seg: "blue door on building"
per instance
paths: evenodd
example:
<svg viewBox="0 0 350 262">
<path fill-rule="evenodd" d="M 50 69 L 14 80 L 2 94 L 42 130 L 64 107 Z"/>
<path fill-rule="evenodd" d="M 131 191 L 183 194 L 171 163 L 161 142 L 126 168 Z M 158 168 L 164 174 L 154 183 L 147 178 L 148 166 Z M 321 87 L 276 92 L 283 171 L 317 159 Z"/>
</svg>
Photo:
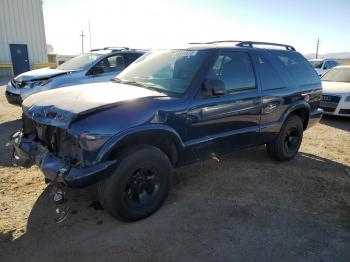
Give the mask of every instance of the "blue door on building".
<svg viewBox="0 0 350 262">
<path fill-rule="evenodd" d="M 30 69 L 27 46 L 26 44 L 10 44 L 10 49 L 12 62 L 13 66 L 14 74 L 17 75 L 30 70 Z"/>
</svg>

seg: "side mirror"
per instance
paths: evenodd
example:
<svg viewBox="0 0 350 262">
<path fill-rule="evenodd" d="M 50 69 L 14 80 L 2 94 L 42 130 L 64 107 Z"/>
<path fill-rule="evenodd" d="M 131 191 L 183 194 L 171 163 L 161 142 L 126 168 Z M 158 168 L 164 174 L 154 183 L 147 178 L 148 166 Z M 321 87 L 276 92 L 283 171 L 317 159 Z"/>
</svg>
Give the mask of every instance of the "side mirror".
<svg viewBox="0 0 350 262">
<path fill-rule="evenodd" d="M 227 91 L 225 87 L 225 83 L 223 81 L 216 79 L 208 79 L 203 82 L 202 87 L 203 91 L 205 96 L 221 96 L 227 94 Z"/>
<path fill-rule="evenodd" d="M 96 66 L 94 67 L 90 70 L 90 75 L 94 75 L 92 76 L 98 75 L 104 73 L 104 71 L 103 67 Z"/>
</svg>

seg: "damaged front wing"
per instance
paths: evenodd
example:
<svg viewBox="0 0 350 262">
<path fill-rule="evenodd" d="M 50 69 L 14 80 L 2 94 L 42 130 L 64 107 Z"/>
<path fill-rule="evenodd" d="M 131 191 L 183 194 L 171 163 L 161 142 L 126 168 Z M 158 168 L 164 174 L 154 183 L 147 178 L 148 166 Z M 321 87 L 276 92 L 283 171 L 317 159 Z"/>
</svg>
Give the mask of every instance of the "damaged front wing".
<svg viewBox="0 0 350 262">
<path fill-rule="evenodd" d="M 38 142 L 36 142 L 31 139 L 23 137 L 22 132 L 18 131 L 11 136 L 11 143 L 13 146 L 13 158 L 14 164 L 22 166 L 30 166 L 34 164 L 38 165 L 44 175 L 48 180 L 61 182 L 73 188 L 81 188 L 95 183 L 107 177 L 116 166 L 117 164 L 117 160 L 111 160 L 85 167 L 73 167 L 68 165 L 63 159 L 59 158 L 52 153 L 44 146 Z"/>
</svg>

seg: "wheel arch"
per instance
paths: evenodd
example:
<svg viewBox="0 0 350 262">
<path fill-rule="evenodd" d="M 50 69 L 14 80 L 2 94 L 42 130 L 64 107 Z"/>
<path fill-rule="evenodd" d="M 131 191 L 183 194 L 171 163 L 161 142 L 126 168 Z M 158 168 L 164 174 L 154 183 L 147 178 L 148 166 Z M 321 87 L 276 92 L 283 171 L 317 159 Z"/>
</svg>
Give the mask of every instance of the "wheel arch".
<svg viewBox="0 0 350 262">
<path fill-rule="evenodd" d="M 296 115 L 301 118 L 303 125 L 303 129 L 306 130 L 308 125 L 310 112 L 310 106 L 307 104 L 302 103 L 298 104 L 293 106 L 294 107 L 289 108 L 285 114 L 283 120 L 283 124 L 286 120 L 291 114 Z"/>
<path fill-rule="evenodd" d="M 100 151 L 97 158 L 98 161 L 101 161 L 117 157 L 118 153 L 123 152 L 128 146 L 142 145 L 142 144 L 155 146 L 165 153 L 168 157 L 173 166 L 176 166 L 179 160 L 182 151 L 184 147 L 184 145 L 180 137 L 174 129 L 167 127 L 159 127 L 154 126 L 150 127 L 137 128 L 129 131 L 123 134 L 118 135 L 110 139 L 103 147 Z"/>
</svg>

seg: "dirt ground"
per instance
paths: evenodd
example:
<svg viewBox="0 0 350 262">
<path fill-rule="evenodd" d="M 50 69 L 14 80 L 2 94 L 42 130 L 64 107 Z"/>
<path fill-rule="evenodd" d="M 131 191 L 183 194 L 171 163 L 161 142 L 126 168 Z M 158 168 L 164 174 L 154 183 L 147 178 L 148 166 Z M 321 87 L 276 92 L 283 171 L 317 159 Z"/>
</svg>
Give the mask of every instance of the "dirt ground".
<svg viewBox="0 0 350 262">
<path fill-rule="evenodd" d="M 166 203 L 155 215 L 135 223 L 123 223 L 112 218 L 95 203 L 96 195 L 94 187 L 69 193 L 70 215 L 63 223 L 55 223 L 55 209 L 49 197 L 50 191 L 37 167 L 26 169 L 12 166 L 9 158 L 10 149 L 5 146 L 11 133 L 20 127 L 20 108 L 8 105 L 4 98 L 2 87 L 0 98 L 0 261 L 180 261 L 228 261 L 349 261 L 350 255 L 350 169 L 350 136 L 350 119 L 327 117 L 318 125 L 306 132 L 300 152 L 295 159 L 287 163 L 277 163 L 269 158 L 262 147 L 235 153 L 221 158 L 220 162 L 209 160 L 176 170 L 174 186 Z"/>
</svg>

